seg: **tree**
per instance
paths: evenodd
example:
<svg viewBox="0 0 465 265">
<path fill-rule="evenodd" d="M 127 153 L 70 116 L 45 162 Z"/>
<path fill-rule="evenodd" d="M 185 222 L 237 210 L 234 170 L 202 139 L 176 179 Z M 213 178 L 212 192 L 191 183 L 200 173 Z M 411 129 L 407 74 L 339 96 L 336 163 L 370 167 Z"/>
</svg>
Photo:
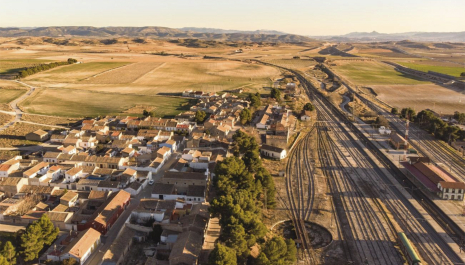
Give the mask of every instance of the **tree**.
<svg viewBox="0 0 465 265">
<path fill-rule="evenodd" d="M 227 246 L 235 250 L 239 263 L 243 263 L 246 259 L 250 252 L 247 243 L 245 230 L 241 225 L 237 224 L 233 224 L 225 227 L 223 237 Z"/>
<path fill-rule="evenodd" d="M 291 100 L 291 98 L 289 94 L 286 94 L 284 97 L 285 100 L 287 101 Z"/>
<path fill-rule="evenodd" d="M 72 58 L 70 58 L 67 60 L 68 64 L 72 64 L 77 63 L 77 60 Z"/>
<path fill-rule="evenodd" d="M 261 97 L 259 93 L 258 92 L 255 94 L 249 94 L 249 99 L 251 103 L 251 106 L 255 108 L 257 108 L 261 106 L 261 99 L 260 99 Z"/>
<path fill-rule="evenodd" d="M 51 245 L 53 242 L 57 237 L 59 233 L 59 228 L 54 226 L 52 222 L 50 220 L 47 214 L 43 214 L 39 220 L 37 222 L 41 229 L 41 234 L 45 245 Z"/>
<path fill-rule="evenodd" d="M 461 124 L 465 123 L 465 113 L 461 113 L 457 111 L 453 114 L 455 115 L 453 116 L 455 120 L 457 120 L 458 123 Z"/>
<path fill-rule="evenodd" d="M 1 256 L 5 257 L 9 263 L 10 264 L 16 264 L 16 251 L 13 245 L 10 241 L 7 241 L 3 247 L 2 251 L 0 252 Z"/>
<path fill-rule="evenodd" d="M 221 244 L 216 244 L 214 249 L 212 251 L 209 256 L 209 265 L 235 265 L 237 264 L 236 251 L 233 249 L 228 247 Z"/>
<path fill-rule="evenodd" d="M 195 115 L 195 121 L 198 123 L 203 123 L 206 117 L 206 113 L 204 111 L 198 110 Z"/>
<path fill-rule="evenodd" d="M 244 125 L 250 122 L 251 122 L 252 118 L 252 114 L 249 109 L 246 108 L 244 109 L 240 112 L 240 120 L 242 125 Z"/>
<path fill-rule="evenodd" d="M 378 116 L 376 119 L 375 124 L 378 126 L 385 126 L 385 127 L 389 126 L 389 123 L 387 119 L 383 116 Z"/>
<path fill-rule="evenodd" d="M 280 101 L 281 97 L 281 92 L 280 90 L 276 88 L 272 88 L 270 94 L 271 98 L 273 98 L 277 100 L 278 101 Z"/>
<path fill-rule="evenodd" d="M 35 222 L 26 228 L 26 232 L 21 235 L 21 246 L 22 250 L 21 253 L 25 261 L 31 261 L 37 258 L 39 253 L 42 249 L 44 244 L 42 237 L 42 231 L 40 226 Z"/>
<path fill-rule="evenodd" d="M 146 117 L 153 117 L 154 115 L 154 113 L 150 111 L 150 112 L 146 110 L 143 110 L 143 116 Z"/>
<path fill-rule="evenodd" d="M 9 263 L 7 259 L 3 256 L 0 255 L 0 265 L 9 265 Z"/>
<path fill-rule="evenodd" d="M 56 238 L 59 232 L 58 227 L 54 227 L 48 216 L 49 215 L 44 214 L 39 220 L 35 221 L 26 228 L 26 232 L 21 235 L 21 246 L 22 250 L 21 253 L 25 261 L 30 261 L 38 258 L 38 253 L 43 249 L 44 245 L 51 245 Z"/>
<path fill-rule="evenodd" d="M 155 245 L 156 244 L 160 242 L 161 235 L 163 231 L 161 225 L 157 224 L 153 226 L 153 228 L 152 232 L 149 233 L 149 238 L 154 241 Z"/>
<path fill-rule="evenodd" d="M 465 72 L 463 72 L 459 75 L 462 77 L 465 77 Z"/>
<path fill-rule="evenodd" d="M 314 110 L 314 106 L 309 102 L 310 103 L 306 103 L 303 108 L 304 110 L 308 111 L 312 111 Z"/>
<path fill-rule="evenodd" d="M 286 264 L 291 264 L 295 263 L 297 251 L 294 242 L 293 244 L 292 240 L 285 241 L 282 237 L 276 236 L 270 240 L 266 242 L 262 248 L 262 251 L 257 259 L 255 263 L 259 265 Z"/>
<path fill-rule="evenodd" d="M 410 119 L 408 120 L 413 121 L 416 115 L 416 114 L 415 110 L 414 110 L 410 108 L 403 108 L 401 111 L 401 117 L 406 119 Z"/>
<path fill-rule="evenodd" d="M 399 114 L 399 112 L 397 108 L 392 108 L 391 111 L 392 114 L 397 115 Z"/>
</svg>

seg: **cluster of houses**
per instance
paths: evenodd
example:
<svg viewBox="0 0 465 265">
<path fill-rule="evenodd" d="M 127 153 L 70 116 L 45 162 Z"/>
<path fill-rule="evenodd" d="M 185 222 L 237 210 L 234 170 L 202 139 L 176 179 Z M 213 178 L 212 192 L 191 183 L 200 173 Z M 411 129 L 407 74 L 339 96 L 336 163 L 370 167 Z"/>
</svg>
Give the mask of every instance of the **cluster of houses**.
<svg viewBox="0 0 465 265">
<path fill-rule="evenodd" d="M 193 91 L 195 90 L 186 90 L 182 92 L 182 96 L 184 97 L 197 98 L 211 98 L 218 97 L 218 95 L 214 92 L 195 91 Z"/>
<path fill-rule="evenodd" d="M 252 123 L 262 134 L 262 142 L 264 142 L 261 148 L 261 155 L 264 156 L 277 159 L 282 159 L 286 157 L 286 150 L 288 146 L 288 142 L 290 137 L 290 128 L 296 121 L 295 116 L 292 115 L 292 112 L 288 107 L 270 104 L 263 107 L 258 113 Z"/>
<path fill-rule="evenodd" d="M 216 164 L 228 156 L 234 132 L 242 127 L 240 123 L 240 112 L 245 108 L 249 108 L 249 102 L 229 94 L 216 95 L 187 91 L 185 96 L 199 97 L 199 102 L 188 111 L 178 114 L 173 120 L 150 117 L 113 116 L 83 120 L 82 125 L 71 130 L 50 132 L 39 130 L 26 134 L 27 140 L 50 143 L 43 151 L 25 156 L 14 156 L 0 161 L 0 222 L 9 224 L 26 225 L 38 220 L 42 215 L 47 215 L 55 226 L 70 233 L 59 237 L 45 254 L 46 258 L 55 261 L 73 258 L 81 265 L 96 251 L 101 241 L 124 213 L 126 219 L 118 237 L 105 254 L 101 264 L 122 264 L 134 240 L 144 240 L 153 229 L 144 226 L 150 221 L 163 228 L 160 242 L 153 251 L 152 264 L 198 264 L 210 218 L 206 204 L 209 188 Z M 252 124 L 263 133 L 262 155 L 278 159 L 285 158 L 290 125 L 295 119 L 288 108 L 268 104 L 258 112 L 260 122 Z M 210 115 L 201 127 L 195 123 L 195 113 L 200 109 Z M 140 197 L 144 197 L 137 206 L 130 203 Z"/>
</svg>

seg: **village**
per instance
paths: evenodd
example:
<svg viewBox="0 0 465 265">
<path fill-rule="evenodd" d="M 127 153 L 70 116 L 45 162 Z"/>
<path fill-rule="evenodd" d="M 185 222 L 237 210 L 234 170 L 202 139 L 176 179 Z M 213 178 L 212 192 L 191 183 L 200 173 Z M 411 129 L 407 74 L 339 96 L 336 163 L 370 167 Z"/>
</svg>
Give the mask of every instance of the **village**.
<svg viewBox="0 0 465 265">
<path fill-rule="evenodd" d="M 255 98 L 254 108 L 249 97 L 239 96 L 244 91 L 240 89 L 231 93 L 216 94 L 199 91 L 184 91 L 181 96 L 197 98 L 199 103 L 170 119 L 155 118 L 149 113 L 141 117 L 131 116 L 109 116 L 84 119 L 76 126 L 68 130 L 33 131 L 24 136 L 28 140 L 45 144 L 40 151 L 12 157 L 0 162 L 0 223 L 18 229 L 38 220 L 45 214 L 60 231 L 59 237 L 42 255 L 39 260 L 62 261 L 71 258 L 82 264 L 129 264 L 134 256 L 130 253 L 133 242 L 146 242 L 142 259 L 148 264 L 205 264 L 219 234 L 220 227 L 218 218 L 211 218 L 208 209 L 211 196 L 216 164 L 232 154 L 230 149 L 235 132 L 239 130 L 252 134 L 260 141 L 260 156 L 273 160 L 282 160 L 286 157 L 298 121 L 306 122 L 312 118 L 310 111 L 295 112 L 283 101 L 267 98 Z M 299 94 L 295 92 L 296 84 L 290 83 L 282 91 L 299 101 Z M 156 244 L 148 243 L 150 237 L 155 239 Z"/>
</svg>

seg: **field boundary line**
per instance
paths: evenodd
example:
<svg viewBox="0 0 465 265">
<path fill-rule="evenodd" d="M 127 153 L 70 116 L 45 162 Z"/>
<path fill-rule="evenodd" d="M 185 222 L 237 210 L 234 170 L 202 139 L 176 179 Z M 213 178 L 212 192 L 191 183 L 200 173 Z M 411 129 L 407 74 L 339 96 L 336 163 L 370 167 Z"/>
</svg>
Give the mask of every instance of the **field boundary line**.
<svg viewBox="0 0 465 265">
<path fill-rule="evenodd" d="M 151 73 L 166 65 L 166 62 L 163 62 L 163 63 L 157 66 L 153 69 L 139 77 L 135 80 L 132 82 L 131 83 L 131 84 L 135 83 L 142 78 Z"/>
<path fill-rule="evenodd" d="M 94 78 L 101 75 L 115 70 L 129 66 L 134 64 L 136 63 L 131 63 L 121 66 L 110 69 L 104 71 L 88 77 L 84 79 L 79 80 L 78 82 L 89 80 L 89 79 Z"/>
</svg>

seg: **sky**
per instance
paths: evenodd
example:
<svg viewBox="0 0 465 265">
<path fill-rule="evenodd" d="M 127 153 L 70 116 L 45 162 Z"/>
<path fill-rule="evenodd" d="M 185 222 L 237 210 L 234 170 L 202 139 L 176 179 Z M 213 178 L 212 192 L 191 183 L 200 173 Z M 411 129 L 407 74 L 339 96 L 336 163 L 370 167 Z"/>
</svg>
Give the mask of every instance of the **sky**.
<svg viewBox="0 0 465 265">
<path fill-rule="evenodd" d="M 450 32 L 465 31 L 465 0 L 318 0 L 236 0 L 232 1 L 220 0 L 39 0 L 0 0 L 0 27 L 34 27 L 57 26 L 161 26 L 174 28 L 189 27 L 204 27 L 243 30 L 265 29 L 282 31 L 295 34 L 316 36 L 323 35 L 338 35 L 354 32 L 367 32 L 376 31 L 384 33 L 393 33 L 419 31 L 430 32 Z"/>
</svg>

